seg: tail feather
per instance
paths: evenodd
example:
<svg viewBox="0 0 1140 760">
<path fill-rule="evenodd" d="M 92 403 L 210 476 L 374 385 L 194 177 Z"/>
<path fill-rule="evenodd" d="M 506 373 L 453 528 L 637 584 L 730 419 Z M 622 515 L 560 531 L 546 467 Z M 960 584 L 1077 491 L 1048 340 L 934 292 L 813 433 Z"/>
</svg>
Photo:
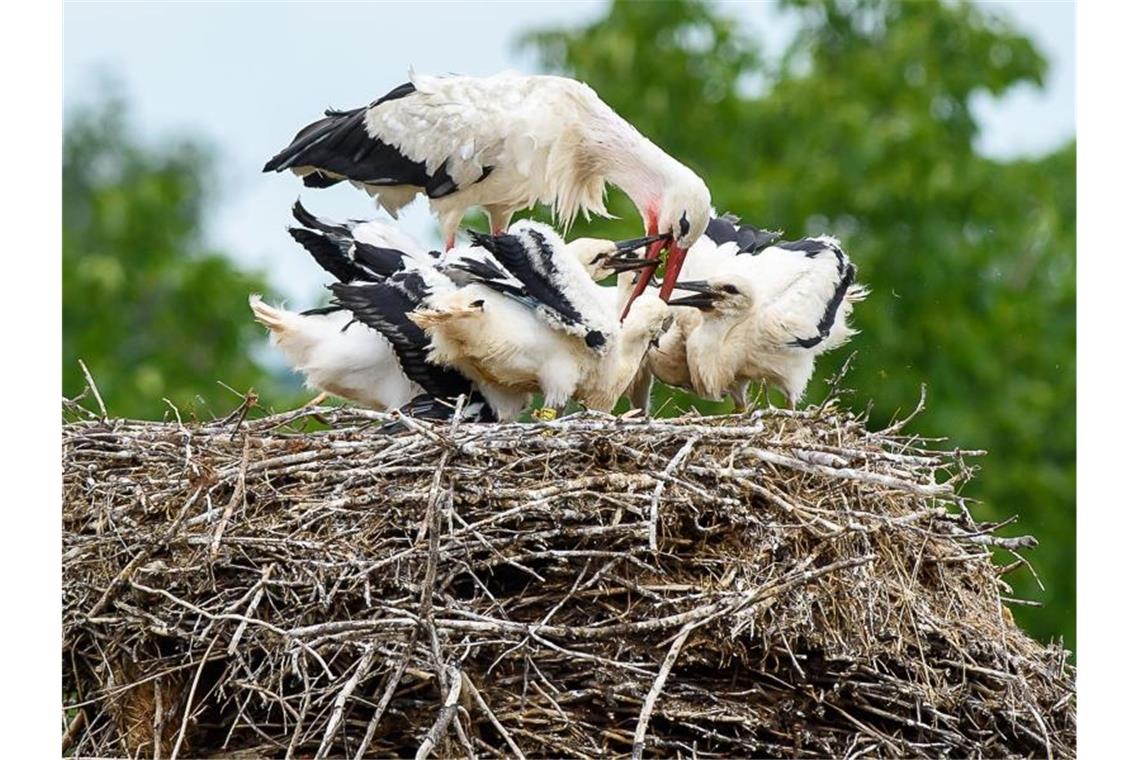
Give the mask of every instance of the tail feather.
<svg viewBox="0 0 1140 760">
<path fill-rule="evenodd" d="M 298 199 L 292 207 L 292 214 L 298 223 L 307 228 L 324 232 L 331 235 L 351 237 L 351 231 L 349 227 L 328 222 L 314 215 L 306 209 Z"/>
<path fill-rule="evenodd" d="M 249 304 L 256 320 L 275 333 L 280 333 L 288 329 L 285 313 L 266 304 L 259 294 L 249 294 Z"/>
</svg>

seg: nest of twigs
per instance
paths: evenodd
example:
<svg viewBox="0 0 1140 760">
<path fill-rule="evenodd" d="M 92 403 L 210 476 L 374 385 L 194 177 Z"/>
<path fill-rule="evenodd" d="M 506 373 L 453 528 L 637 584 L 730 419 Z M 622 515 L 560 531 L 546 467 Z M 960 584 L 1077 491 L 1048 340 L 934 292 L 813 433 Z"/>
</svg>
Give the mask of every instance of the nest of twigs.
<svg viewBox="0 0 1140 760">
<path fill-rule="evenodd" d="M 1073 757 L 1075 749 L 1074 673 L 1063 650 L 1034 642 L 1013 623 L 1004 573 L 1024 564 L 1018 553 L 1034 540 L 996 535 L 1001 525 L 976 523 L 957 491 L 969 474 L 962 455 L 892 428 L 877 433 L 834 403 L 805 411 L 768 410 L 745 416 L 644 421 L 584 413 L 546 424 L 446 425 L 407 421 L 398 435 L 379 430 L 392 416 L 349 410 L 308 409 L 261 419 L 191 424 L 90 420 L 65 425 L 63 531 L 65 751 L 76 755 L 296 757 L 480 756 Z"/>
</svg>

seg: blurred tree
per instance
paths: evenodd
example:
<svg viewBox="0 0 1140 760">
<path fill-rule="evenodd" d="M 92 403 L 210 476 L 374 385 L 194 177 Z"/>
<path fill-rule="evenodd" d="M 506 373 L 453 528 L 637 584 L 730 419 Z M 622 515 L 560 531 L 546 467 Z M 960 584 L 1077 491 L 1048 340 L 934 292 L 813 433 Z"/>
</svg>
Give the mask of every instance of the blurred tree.
<svg viewBox="0 0 1140 760">
<path fill-rule="evenodd" d="M 280 386 L 249 359 L 252 349 L 264 340 L 263 332 L 244 311 L 248 293 L 266 291 L 263 277 L 238 270 L 222 253 L 207 250 L 202 241 L 202 220 L 211 174 L 209 151 L 199 143 L 180 140 L 155 149 L 141 145 L 130 131 L 125 103 L 112 93 L 98 103 L 76 111 L 66 124 L 63 151 L 63 360 L 64 394 L 76 396 L 85 384 L 77 360 L 85 360 L 112 415 L 159 419 L 170 410 L 162 399 L 167 398 L 185 414 L 196 409 L 207 416 L 235 408 L 241 399 L 214 381 L 221 380 L 242 392 L 256 385 L 260 393 L 280 394 Z"/>
<path fill-rule="evenodd" d="M 549 69 L 583 79 L 638 129 L 706 178 L 718 208 L 795 237 L 829 231 L 843 238 L 873 296 L 856 309 L 858 359 L 845 384 L 857 390 L 853 403 L 871 405 L 871 422 L 880 426 L 915 405 L 922 384 L 929 388 L 927 407 L 915 429 L 949 438 L 948 445 L 990 451 L 967 495 L 983 500 L 977 517 L 1021 516 L 1021 526 L 1043 540 L 1032 558 L 1047 588 L 1041 593 L 1023 570 L 1010 576 L 1019 596 L 1044 601 L 1044 608 L 1013 610 L 1038 638 L 1060 635 L 1075 645 L 1075 143 L 1039 160 L 993 161 L 973 150 L 978 127 L 969 103 L 981 91 L 999 95 L 1017 84 L 1041 85 L 1047 64 L 1036 48 L 1005 21 L 968 3 L 923 3 L 876 0 L 785 1 L 784 10 L 800 17 L 800 31 L 786 53 L 770 62 L 731 14 L 694 0 L 656 2 L 615 2 L 605 17 L 583 28 L 534 31 L 522 40 Z M 622 219 L 592 224 L 590 234 L 635 235 L 638 216 L 626 198 L 610 204 Z M 685 394 L 659 386 L 656 404 L 666 413 L 694 404 Z M 818 399 L 826 378 L 850 351 L 843 350 L 821 362 L 812 389 Z M 698 402 L 705 411 L 727 407 Z"/>
</svg>

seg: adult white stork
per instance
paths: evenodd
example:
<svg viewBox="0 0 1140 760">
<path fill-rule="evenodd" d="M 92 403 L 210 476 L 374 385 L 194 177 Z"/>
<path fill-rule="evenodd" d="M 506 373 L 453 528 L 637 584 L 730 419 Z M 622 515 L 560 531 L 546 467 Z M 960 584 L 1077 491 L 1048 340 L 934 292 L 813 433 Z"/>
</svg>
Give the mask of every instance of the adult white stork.
<svg viewBox="0 0 1140 760">
<path fill-rule="evenodd" d="M 569 78 L 504 72 L 490 77 L 412 75 L 411 79 L 365 107 L 344 111 L 328 110 L 323 118 L 303 128 L 286 148 L 269 160 L 263 171 L 293 170 L 309 187 L 326 187 L 345 180 L 367 191 L 393 216 L 422 192 L 440 219 L 448 250 L 454 247 L 456 233 L 466 210 L 477 205 L 486 211 L 494 234 L 506 229 L 514 212 L 541 202 L 551 206 L 557 219 L 565 226 L 579 214 L 604 214 L 607 182 L 623 190 L 639 208 L 647 235 L 668 234 L 673 242 L 660 293 L 668 298 L 689 247 L 702 234 L 709 220 L 710 194 L 704 182 L 690 169 L 663 151 L 602 101 L 588 85 Z M 646 288 L 651 274 L 647 271 L 634 287 L 634 298 Z M 649 258 L 659 258 L 666 243 L 660 240 L 650 248 Z"/>
<path fill-rule="evenodd" d="M 701 321 L 684 336 L 692 389 L 706 398 L 718 399 L 751 380 L 766 380 L 780 389 L 793 407 L 804 392 L 813 371 L 816 356 L 843 344 L 857 332 L 847 323 L 854 304 L 866 297 L 868 290 L 854 283 L 856 269 L 835 237 L 825 236 L 775 243 L 775 235 L 726 219 L 710 223 L 709 238 L 721 243 L 706 256 L 691 257 L 688 272 L 699 272 L 704 279 L 678 282 L 677 287 L 695 294 L 669 301 L 673 305 L 695 307 L 701 311 Z"/>
<path fill-rule="evenodd" d="M 469 249 L 459 249 L 449 256 L 445 266 L 468 274 L 467 285 L 409 316 L 431 336 L 433 360 L 463 369 L 472 376 L 489 379 L 526 392 L 542 392 L 546 406 L 543 411 L 548 418 L 573 399 L 592 409 L 611 410 L 639 367 L 649 344 L 667 327 L 669 308 L 659 299 L 638 299 L 624 323 L 619 322 L 611 289 L 596 284 L 581 262 L 586 256 L 568 249 L 554 230 L 540 223 L 524 221 L 514 224 L 507 233 L 492 236 L 475 234 L 476 242 L 494 255 L 493 262 L 468 255 Z M 624 246 L 609 242 L 607 256 Z M 644 239 L 623 247 L 644 246 Z"/>
</svg>

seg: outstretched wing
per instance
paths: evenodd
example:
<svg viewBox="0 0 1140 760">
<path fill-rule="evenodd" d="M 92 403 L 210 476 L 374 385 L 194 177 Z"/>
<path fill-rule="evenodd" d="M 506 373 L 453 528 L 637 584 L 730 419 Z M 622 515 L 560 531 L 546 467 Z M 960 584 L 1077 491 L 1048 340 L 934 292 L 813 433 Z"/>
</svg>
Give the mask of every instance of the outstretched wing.
<svg viewBox="0 0 1140 760">
<path fill-rule="evenodd" d="M 521 282 L 502 267 L 487 250 L 479 248 L 469 248 L 464 250 L 454 251 L 439 265 L 440 270 L 459 287 L 475 283 L 486 286 L 531 309 L 539 309 L 540 303 L 529 294 Z"/>
<path fill-rule="evenodd" d="M 319 265 L 341 282 L 364 281 L 379 281 L 412 267 L 430 266 L 434 264 L 433 256 L 426 252 L 413 240 L 389 225 L 379 221 L 365 222 L 333 223 L 315 216 L 309 212 L 297 201 L 293 207 L 294 218 L 304 226 L 291 228 L 290 233 L 310 254 Z"/>
<path fill-rule="evenodd" d="M 431 396 L 442 399 L 453 399 L 462 393 L 470 398 L 473 391 L 472 383 L 455 370 L 431 364 L 428 360 L 429 339 L 422 329 L 411 321 L 406 315 L 421 303 L 426 291 L 423 280 L 414 272 L 384 282 L 362 283 L 334 283 L 331 287 L 339 305 L 351 311 L 355 319 L 382 334 L 392 346 L 406 376 L 421 386 Z"/>
<path fill-rule="evenodd" d="M 529 298 L 533 299 L 538 313 L 553 327 L 583 338 L 587 346 L 599 351 L 604 350 L 616 328 L 614 317 L 595 290 L 596 286 L 579 262 L 564 253 L 564 246 L 551 228 L 536 223 L 522 222 L 512 227 L 510 232 L 493 236 L 472 232 L 475 242 L 489 251 L 505 270 L 519 282 Z"/>
</svg>

